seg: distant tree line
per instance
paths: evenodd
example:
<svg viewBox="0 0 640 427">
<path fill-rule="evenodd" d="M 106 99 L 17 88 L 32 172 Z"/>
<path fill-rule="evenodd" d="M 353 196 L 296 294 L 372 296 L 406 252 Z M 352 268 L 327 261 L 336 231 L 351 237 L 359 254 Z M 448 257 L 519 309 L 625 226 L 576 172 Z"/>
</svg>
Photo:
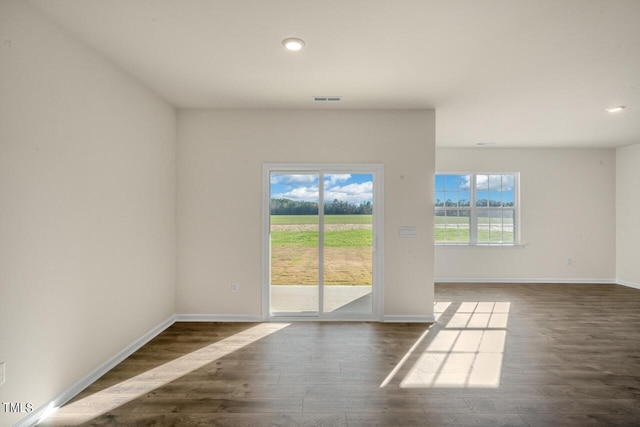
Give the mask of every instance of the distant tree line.
<svg viewBox="0 0 640 427">
<path fill-rule="evenodd" d="M 358 205 L 349 203 L 345 201 L 340 201 L 335 199 L 330 203 L 325 203 L 324 210 L 325 215 L 369 215 L 373 213 L 372 211 L 373 207 L 371 201 L 363 202 Z"/>
<path fill-rule="evenodd" d="M 272 215 L 318 215 L 318 203 L 306 201 L 296 201 L 288 199 L 270 199 L 270 211 Z"/>
<path fill-rule="evenodd" d="M 318 215 L 318 202 L 296 201 L 284 198 L 282 199 L 270 199 L 270 211 L 272 215 Z M 354 204 L 336 199 L 331 202 L 324 205 L 324 215 L 369 215 L 373 213 L 373 206 L 371 201 L 363 202 L 359 204 Z"/>
<path fill-rule="evenodd" d="M 476 203 L 476 207 L 513 207 L 515 202 L 503 202 L 492 200 L 482 199 L 478 199 Z M 470 207 L 470 201 L 465 199 L 461 199 L 457 202 L 449 200 L 444 201 L 437 199 L 434 204 L 435 207 Z"/>
</svg>

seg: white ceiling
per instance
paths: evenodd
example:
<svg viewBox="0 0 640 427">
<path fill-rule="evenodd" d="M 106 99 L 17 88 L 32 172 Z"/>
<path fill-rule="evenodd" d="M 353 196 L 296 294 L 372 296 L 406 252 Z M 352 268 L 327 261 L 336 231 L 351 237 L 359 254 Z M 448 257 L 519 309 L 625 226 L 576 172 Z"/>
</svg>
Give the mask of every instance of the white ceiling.
<svg viewBox="0 0 640 427">
<path fill-rule="evenodd" d="M 85 43 L 155 90 L 176 107 L 332 109 L 436 109 L 436 140 L 439 147 L 469 147 L 481 142 L 497 143 L 496 147 L 611 147 L 640 143 L 640 0 L 187 0 L 31 0 L 35 5 Z M 287 36 L 302 37 L 308 43 L 302 52 L 290 53 L 280 43 Z M 313 105 L 312 96 L 343 96 L 340 105 Z M 605 107 L 627 105 L 621 114 L 606 113 Z"/>
</svg>

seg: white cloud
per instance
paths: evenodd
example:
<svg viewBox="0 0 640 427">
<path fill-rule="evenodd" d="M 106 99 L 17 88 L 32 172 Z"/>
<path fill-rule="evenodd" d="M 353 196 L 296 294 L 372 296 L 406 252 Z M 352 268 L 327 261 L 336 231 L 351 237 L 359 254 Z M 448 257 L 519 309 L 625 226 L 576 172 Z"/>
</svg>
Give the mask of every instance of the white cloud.
<svg viewBox="0 0 640 427">
<path fill-rule="evenodd" d="M 318 179 L 317 175 L 311 174 L 298 174 L 300 175 L 292 174 L 272 174 L 270 180 L 270 184 L 307 184 L 316 183 Z"/>
<path fill-rule="evenodd" d="M 514 175 L 502 175 L 502 187 L 503 191 L 513 191 L 515 187 L 515 179 Z"/>
<path fill-rule="evenodd" d="M 476 189 L 482 191 L 486 191 L 488 182 L 489 188 L 492 191 L 509 191 L 513 191 L 515 182 L 514 175 L 476 175 Z"/>
<path fill-rule="evenodd" d="M 461 175 L 460 185 L 460 189 L 463 190 L 469 190 L 471 186 L 471 176 L 469 175 Z"/>
<path fill-rule="evenodd" d="M 277 192 L 272 193 L 271 197 L 275 199 L 289 199 L 295 201 L 305 201 L 318 202 L 319 196 L 319 191 L 317 175 L 297 175 L 275 174 L 270 177 L 271 185 L 278 185 Z M 330 203 L 334 200 L 345 201 L 352 204 L 358 204 L 369 201 L 373 201 L 373 182 L 354 183 L 345 185 L 338 185 L 347 181 L 353 177 L 349 174 L 332 174 L 325 176 L 325 184 L 324 199 L 326 203 Z"/>
<path fill-rule="evenodd" d="M 282 193 L 272 194 L 271 198 L 278 199 L 288 199 L 296 201 L 308 201 L 317 202 L 319 198 L 319 192 L 318 187 L 303 187 L 297 187 L 288 192 Z"/>
<path fill-rule="evenodd" d="M 348 181 L 351 177 L 351 174 L 331 174 L 329 175 L 325 175 L 325 187 L 331 186 L 336 184 L 340 182 Z"/>
<path fill-rule="evenodd" d="M 363 202 L 372 201 L 373 199 L 373 182 L 370 181 L 357 184 L 349 184 L 345 186 L 336 186 L 329 188 L 325 191 L 325 201 L 329 203 L 336 199 L 340 201 L 346 201 L 353 204 L 359 204 Z"/>
<path fill-rule="evenodd" d="M 486 175 L 477 175 L 476 178 L 476 189 L 479 190 L 486 190 L 487 188 L 488 176 Z"/>
</svg>

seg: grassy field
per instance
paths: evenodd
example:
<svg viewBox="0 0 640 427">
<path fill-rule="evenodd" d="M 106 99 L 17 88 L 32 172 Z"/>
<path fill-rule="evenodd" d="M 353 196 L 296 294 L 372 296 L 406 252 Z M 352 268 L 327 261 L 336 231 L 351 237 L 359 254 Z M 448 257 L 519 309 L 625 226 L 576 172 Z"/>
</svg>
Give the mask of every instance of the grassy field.
<svg viewBox="0 0 640 427">
<path fill-rule="evenodd" d="M 441 216 L 435 216 L 435 242 L 445 242 L 449 243 L 464 242 L 469 242 L 469 217 Z M 513 242 L 514 236 L 513 231 L 513 218 L 502 218 L 478 217 L 478 242 L 482 243 L 497 242 Z M 505 227 L 505 231 L 501 229 L 501 225 Z"/>
<path fill-rule="evenodd" d="M 324 284 L 329 285 L 370 285 L 372 281 L 372 229 L 365 226 L 372 223 L 372 215 L 327 215 L 324 222 L 328 229 L 324 233 Z M 272 226 L 280 226 L 285 228 L 271 230 L 271 283 L 275 285 L 318 285 L 319 243 L 319 231 L 309 231 L 305 225 L 318 224 L 318 215 L 272 215 L 271 220 Z M 348 225 L 354 224 L 365 228 L 349 229 Z"/>
<path fill-rule="evenodd" d="M 453 224 L 469 224 L 469 217 L 453 217 L 435 216 L 434 221 L 436 225 Z M 479 224 L 489 224 L 490 222 L 497 223 L 502 219 L 498 218 L 479 217 L 478 220 Z M 505 217 L 502 221 L 506 225 L 513 225 L 513 219 Z"/>
<path fill-rule="evenodd" d="M 325 231 L 324 236 L 324 247 L 362 247 L 371 246 L 372 240 L 372 231 L 364 229 L 362 230 Z M 271 231 L 271 243 L 272 247 L 317 247 L 319 240 L 319 232 L 315 231 L 276 231 Z"/>
<path fill-rule="evenodd" d="M 464 242 L 469 242 L 469 228 L 447 228 L 435 227 L 435 242 L 445 242 L 449 243 Z M 478 242 L 482 243 L 497 242 L 506 242 L 513 243 L 514 239 L 514 235 L 512 231 L 492 230 L 482 228 L 478 230 Z"/>
</svg>

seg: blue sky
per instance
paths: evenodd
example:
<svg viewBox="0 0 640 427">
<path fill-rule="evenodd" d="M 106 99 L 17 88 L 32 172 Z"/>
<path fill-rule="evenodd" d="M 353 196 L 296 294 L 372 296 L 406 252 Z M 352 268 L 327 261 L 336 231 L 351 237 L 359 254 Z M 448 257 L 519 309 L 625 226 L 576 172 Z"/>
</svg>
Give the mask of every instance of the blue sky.
<svg viewBox="0 0 640 427">
<path fill-rule="evenodd" d="M 478 174 L 476 177 L 476 199 L 488 199 L 510 203 L 514 201 L 515 193 L 514 189 L 515 185 L 514 175 L 486 175 Z M 461 200 L 470 200 L 471 175 L 448 175 L 436 175 L 434 200 L 450 200 L 454 202 Z"/>
<path fill-rule="evenodd" d="M 373 176 L 369 174 L 324 174 L 324 197 L 326 202 L 331 202 L 335 199 L 355 204 L 359 204 L 369 201 L 373 202 Z M 291 174 L 273 173 L 270 178 L 271 198 L 284 198 L 299 201 L 318 201 L 319 193 L 319 178 L 317 174 Z"/>
</svg>

